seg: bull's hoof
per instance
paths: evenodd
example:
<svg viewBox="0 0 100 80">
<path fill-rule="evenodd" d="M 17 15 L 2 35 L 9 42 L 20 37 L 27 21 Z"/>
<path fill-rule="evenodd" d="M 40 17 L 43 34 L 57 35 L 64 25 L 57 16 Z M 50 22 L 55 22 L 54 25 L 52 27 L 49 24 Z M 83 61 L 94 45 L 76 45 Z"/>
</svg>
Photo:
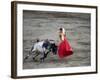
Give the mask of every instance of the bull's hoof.
<svg viewBox="0 0 100 80">
<path fill-rule="evenodd" d="M 40 58 L 40 62 L 44 62 L 44 59 L 42 58 Z"/>
<path fill-rule="evenodd" d="M 34 57 L 32 58 L 34 62 L 38 62 L 38 59 L 37 61 Z"/>
<path fill-rule="evenodd" d="M 25 60 L 28 59 L 29 56 L 27 56 L 23 59 Z"/>
<path fill-rule="evenodd" d="M 37 60 L 33 57 L 32 59 L 35 61 Z"/>
</svg>

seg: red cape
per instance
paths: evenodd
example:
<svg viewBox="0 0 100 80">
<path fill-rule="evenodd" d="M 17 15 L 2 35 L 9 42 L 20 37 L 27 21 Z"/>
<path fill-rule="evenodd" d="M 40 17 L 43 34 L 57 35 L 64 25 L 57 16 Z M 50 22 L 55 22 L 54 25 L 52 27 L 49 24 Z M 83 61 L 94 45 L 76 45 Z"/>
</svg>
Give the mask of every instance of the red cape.
<svg viewBox="0 0 100 80">
<path fill-rule="evenodd" d="M 66 37 L 64 37 L 64 40 L 59 44 L 58 49 L 58 54 L 60 58 L 64 58 L 65 57 L 73 54 L 73 51 L 69 43 L 68 42 Z"/>
</svg>

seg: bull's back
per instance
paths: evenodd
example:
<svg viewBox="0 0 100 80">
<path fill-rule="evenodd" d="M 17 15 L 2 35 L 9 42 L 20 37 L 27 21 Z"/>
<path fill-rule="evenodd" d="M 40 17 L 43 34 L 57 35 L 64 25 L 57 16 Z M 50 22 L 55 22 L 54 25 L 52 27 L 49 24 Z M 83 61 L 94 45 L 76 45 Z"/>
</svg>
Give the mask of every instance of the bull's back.
<svg viewBox="0 0 100 80">
<path fill-rule="evenodd" d="M 39 42 L 35 44 L 34 45 L 34 50 L 39 50 L 37 51 L 43 52 L 44 51 L 42 46 L 43 46 L 44 41 L 40 41 L 42 42 Z"/>
</svg>

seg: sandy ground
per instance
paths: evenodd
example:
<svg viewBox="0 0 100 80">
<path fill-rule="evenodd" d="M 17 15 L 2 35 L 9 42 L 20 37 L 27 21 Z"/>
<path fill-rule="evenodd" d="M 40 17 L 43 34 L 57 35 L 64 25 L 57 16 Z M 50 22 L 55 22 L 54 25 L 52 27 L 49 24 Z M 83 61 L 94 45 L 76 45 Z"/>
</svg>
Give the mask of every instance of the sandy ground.
<svg viewBox="0 0 100 80">
<path fill-rule="evenodd" d="M 91 62 L 90 56 L 91 58 L 90 41 L 90 14 L 76 13 L 65 13 L 49 12 L 31 11 L 23 11 L 23 58 L 28 54 L 34 42 L 37 38 L 42 39 L 40 40 L 47 39 L 58 40 L 58 34 L 57 32 L 58 28 L 62 26 L 63 27 L 67 30 L 66 31 L 67 38 L 73 49 L 74 53 L 73 55 L 66 57 L 62 59 L 59 59 L 58 55 L 53 55 L 52 53 L 48 55 L 48 56 L 43 63 L 41 63 L 38 61 L 34 62 L 32 59 L 32 56 L 30 56 L 27 60 L 23 62 L 23 69 L 28 69 L 45 68 L 49 68 L 66 67 L 72 67 L 83 66 L 87 66 L 91 65 L 90 60 Z M 36 58 L 39 59 L 39 57 Z"/>
</svg>

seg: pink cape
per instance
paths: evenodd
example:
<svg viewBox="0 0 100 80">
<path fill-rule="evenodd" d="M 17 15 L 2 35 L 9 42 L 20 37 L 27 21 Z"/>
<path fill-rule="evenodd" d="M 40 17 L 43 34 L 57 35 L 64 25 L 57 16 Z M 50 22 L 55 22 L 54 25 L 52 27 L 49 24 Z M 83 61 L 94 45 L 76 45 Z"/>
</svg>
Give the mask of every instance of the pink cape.
<svg viewBox="0 0 100 80">
<path fill-rule="evenodd" d="M 65 57 L 73 54 L 73 51 L 69 43 L 68 42 L 66 37 L 64 37 L 64 40 L 59 44 L 58 49 L 58 54 L 60 58 L 64 58 Z"/>
</svg>

